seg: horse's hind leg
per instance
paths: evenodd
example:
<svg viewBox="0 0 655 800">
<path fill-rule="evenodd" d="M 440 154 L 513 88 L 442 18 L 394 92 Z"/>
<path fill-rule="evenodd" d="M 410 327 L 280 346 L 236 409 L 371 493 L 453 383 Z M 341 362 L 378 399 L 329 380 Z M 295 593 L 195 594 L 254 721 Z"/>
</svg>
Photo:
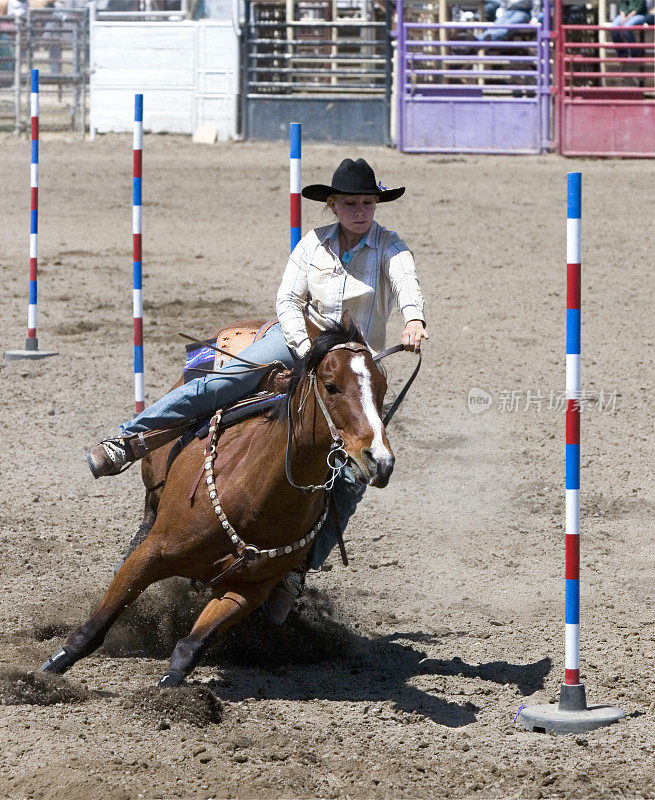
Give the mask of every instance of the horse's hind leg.
<svg viewBox="0 0 655 800">
<path fill-rule="evenodd" d="M 99 606 L 90 618 L 69 635 L 63 647 L 49 658 L 41 667 L 42 671 L 60 674 L 65 672 L 77 661 L 95 651 L 102 643 L 110 627 L 127 606 L 133 602 L 149 585 L 172 574 L 170 568 L 161 558 L 158 548 L 149 543 L 145 543 L 128 558 L 115 576 Z"/>
<path fill-rule="evenodd" d="M 241 592 L 229 591 L 219 598 L 212 599 L 204 609 L 187 637 L 178 641 L 169 663 L 169 668 L 158 683 L 158 688 L 169 688 L 179 686 L 196 665 L 210 641 L 217 633 L 221 633 L 252 612 L 262 604 L 270 591 L 272 584 L 268 584 L 249 587 Z"/>
</svg>

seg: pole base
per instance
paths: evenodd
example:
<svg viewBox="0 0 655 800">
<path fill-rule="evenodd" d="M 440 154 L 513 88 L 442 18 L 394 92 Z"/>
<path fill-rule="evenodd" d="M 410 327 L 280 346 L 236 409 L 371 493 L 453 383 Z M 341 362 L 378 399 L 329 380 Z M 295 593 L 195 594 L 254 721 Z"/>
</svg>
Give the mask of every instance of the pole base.
<svg viewBox="0 0 655 800">
<path fill-rule="evenodd" d="M 587 706 L 584 684 L 568 685 L 562 683 L 559 704 L 538 705 L 523 709 L 518 716 L 518 721 L 530 732 L 545 733 L 569 734 L 589 731 L 612 724 L 625 717 L 625 712 L 618 708 L 606 705 Z"/>
<path fill-rule="evenodd" d="M 58 351 L 48 351 L 29 348 L 24 350 L 4 351 L 4 358 L 9 361 L 24 359 L 29 359 L 33 360 L 42 359 L 50 356 L 59 355 Z"/>
</svg>

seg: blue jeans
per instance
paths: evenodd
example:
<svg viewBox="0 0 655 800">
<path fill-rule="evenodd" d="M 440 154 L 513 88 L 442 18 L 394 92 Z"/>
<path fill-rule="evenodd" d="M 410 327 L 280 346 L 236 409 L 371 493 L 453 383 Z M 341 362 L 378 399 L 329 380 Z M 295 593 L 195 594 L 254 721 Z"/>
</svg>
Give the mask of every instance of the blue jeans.
<svg viewBox="0 0 655 800">
<path fill-rule="evenodd" d="M 348 522 L 355 512 L 357 506 L 363 496 L 367 486 L 357 482 L 351 469 L 345 465 L 335 481 L 333 491 L 332 500 L 335 504 L 338 512 L 342 534 L 345 530 Z M 328 513 L 326 520 L 316 536 L 307 565 L 309 569 L 318 569 L 323 564 L 338 541 L 336 525 L 332 514 Z"/>
<path fill-rule="evenodd" d="M 633 26 L 643 25 L 646 20 L 646 16 L 637 14 L 627 19 L 621 24 L 621 15 L 617 15 L 611 23 L 617 29 L 611 31 L 611 38 L 615 43 L 624 42 L 630 42 L 634 43 L 636 40 L 635 33 L 628 29 Z M 617 55 L 621 57 L 631 56 L 635 57 L 643 54 L 640 49 L 636 48 L 629 49 L 623 48 L 617 48 Z"/>
<path fill-rule="evenodd" d="M 500 23 L 511 24 L 520 24 L 529 23 L 530 19 L 530 14 L 526 11 L 518 9 L 514 10 L 499 8 L 496 14 L 495 27 L 486 29 L 483 33 L 476 36 L 479 41 L 499 41 L 507 38 L 510 32 L 507 28 L 500 27 Z"/>
<path fill-rule="evenodd" d="M 486 0 L 484 4 L 484 14 L 486 22 L 495 22 L 496 14 L 500 5 L 500 0 Z"/>
<path fill-rule="evenodd" d="M 169 392 L 131 420 L 120 425 L 121 434 L 127 436 L 156 429 L 171 428 L 184 421 L 212 415 L 217 409 L 232 404 L 255 390 L 264 374 L 264 370 L 230 375 L 230 371 L 243 369 L 249 366 L 236 357 L 228 362 L 218 374 L 204 376 L 193 380 Z M 268 330 L 264 337 L 244 350 L 242 356 L 257 363 L 267 363 L 278 359 L 290 368 L 294 362 L 279 323 Z"/>
</svg>

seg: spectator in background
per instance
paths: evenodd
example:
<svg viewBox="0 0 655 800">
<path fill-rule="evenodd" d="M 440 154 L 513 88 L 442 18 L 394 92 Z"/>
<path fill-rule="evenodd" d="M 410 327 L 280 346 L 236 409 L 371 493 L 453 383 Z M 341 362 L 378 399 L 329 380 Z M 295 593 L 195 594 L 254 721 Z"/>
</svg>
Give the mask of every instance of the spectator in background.
<svg viewBox="0 0 655 800">
<path fill-rule="evenodd" d="M 24 16 L 29 6 L 28 0 L 8 0 L 7 9 L 7 15 L 16 18 Z"/>
<path fill-rule="evenodd" d="M 629 28 L 646 23 L 647 10 L 646 0 L 620 0 L 619 5 L 619 13 L 610 24 L 619 30 L 611 31 L 612 40 L 616 43 L 625 42 L 630 42 L 634 43 L 636 40 L 634 32 Z M 617 55 L 621 57 L 632 56 L 637 56 L 641 54 L 638 48 L 629 49 L 623 48 L 617 48 Z"/>
<path fill-rule="evenodd" d="M 654 1 L 647 13 L 645 19 L 645 24 L 650 25 L 655 25 L 655 3 Z"/>
<path fill-rule="evenodd" d="M 541 10 L 540 5 L 540 0 L 500 0 L 495 15 L 495 22 L 494 27 L 485 29 L 483 33 L 475 36 L 480 41 L 498 41 L 508 38 L 509 30 L 503 25 L 538 23 Z M 488 8 L 485 3 L 485 14 Z"/>
<path fill-rule="evenodd" d="M 500 6 L 500 0 L 486 0 L 484 4 L 485 20 L 487 22 L 495 22 L 496 14 Z"/>
</svg>

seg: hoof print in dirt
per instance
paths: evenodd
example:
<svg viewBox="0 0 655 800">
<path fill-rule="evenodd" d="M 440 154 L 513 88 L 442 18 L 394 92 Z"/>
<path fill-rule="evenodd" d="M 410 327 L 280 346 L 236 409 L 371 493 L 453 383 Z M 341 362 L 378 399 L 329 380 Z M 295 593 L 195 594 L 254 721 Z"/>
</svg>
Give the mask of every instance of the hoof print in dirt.
<svg viewBox="0 0 655 800">
<path fill-rule="evenodd" d="M 55 675 L 45 674 L 41 672 L 24 670 L 16 667 L 11 667 L 0 670 L 0 705 L 33 705 L 46 706 L 61 703 L 81 703 L 89 699 L 90 695 L 87 690 L 72 683 L 67 679 Z"/>
<path fill-rule="evenodd" d="M 194 685 L 175 688 L 150 687 L 134 692 L 124 706 L 130 709 L 137 715 L 155 718 L 160 725 L 159 730 L 168 730 L 171 724 L 180 723 L 201 727 L 221 723 L 223 716 L 223 707 L 220 700 L 209 687 L 201 685 Z"/>
</svg>

